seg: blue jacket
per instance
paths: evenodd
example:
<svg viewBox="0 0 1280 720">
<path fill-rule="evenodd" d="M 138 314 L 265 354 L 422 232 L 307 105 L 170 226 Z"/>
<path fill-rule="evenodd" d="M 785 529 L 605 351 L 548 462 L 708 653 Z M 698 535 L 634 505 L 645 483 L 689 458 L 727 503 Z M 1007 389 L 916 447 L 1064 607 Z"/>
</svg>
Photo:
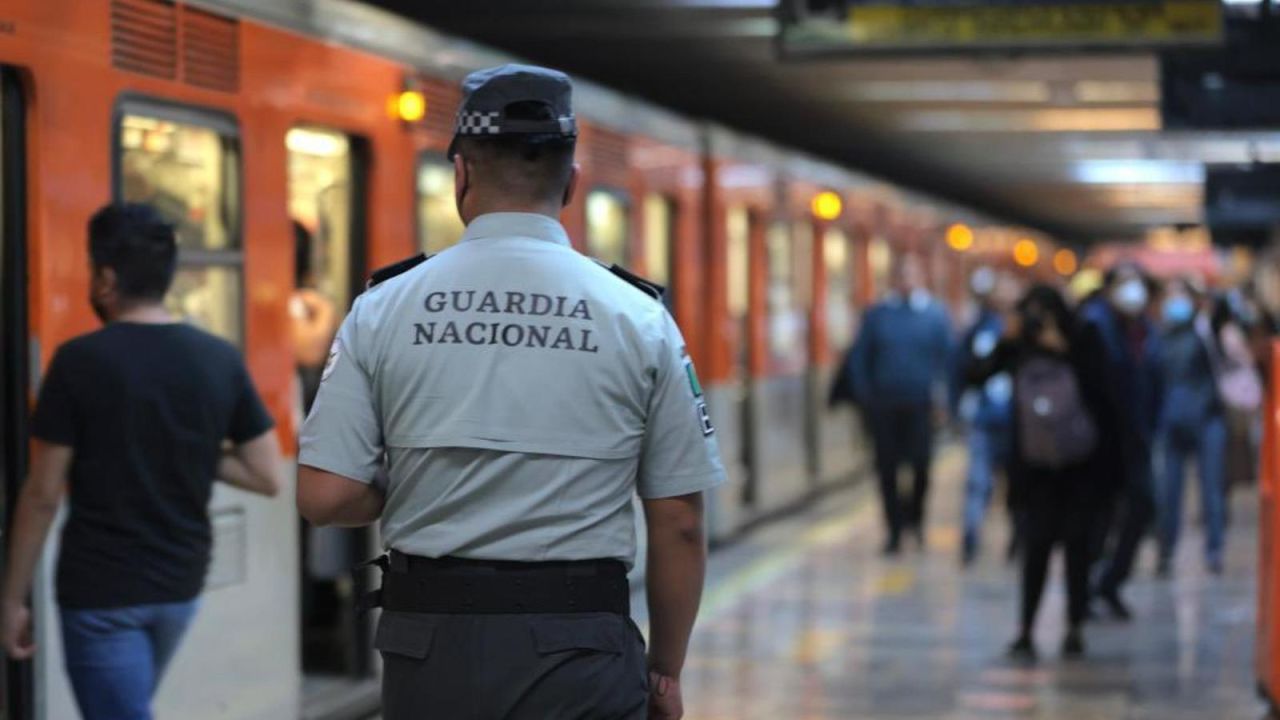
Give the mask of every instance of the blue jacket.
<svg viewBox="0 0 1280 720">
<path fill-rule="evenodd" d="M 1124 455 L 1132 459 L 1139 459 L 1150 454 L 1152 442 L 1159 422 L 1162 396 L 1159 335 L 1153 324 L 1144 317 L 1132 321 L 1140 324 L 1145 339 L 1140 350 L 1135 354 L 1123 320 L 1103 298 L 1094 298 L 1081 308 L 1081 317 L 1086 329 L 1095 333 L 1102 353 L 1101 364 L 1102 375 L 1106 380 L 1105 395 L 1117 435 L 1115 439 Z"/>
<path fill-rule="evenodd" d="M 1161 340 L 1160 355 L 1161 387 L 1163 391 L 1159 428 L 1162 432 L 1174 428 L 1196 431 L 1207 422 L 1223 412 L 1219 398 L 1213 362 L 1207 342 L 1191 321 L 1167 329 Z"/>
<path fill-rule="evenodd" d="M 934 400 L 934 387 L 947 383 L 951 349 L 951 333 L 949 319 L 942 305 L 933 299 L 913 304 L 898 296 L 891 296 L 871 307 L 866 314 L 846 366 L 855 395 L 864 408 L 929 406 Z"/>
</svg>

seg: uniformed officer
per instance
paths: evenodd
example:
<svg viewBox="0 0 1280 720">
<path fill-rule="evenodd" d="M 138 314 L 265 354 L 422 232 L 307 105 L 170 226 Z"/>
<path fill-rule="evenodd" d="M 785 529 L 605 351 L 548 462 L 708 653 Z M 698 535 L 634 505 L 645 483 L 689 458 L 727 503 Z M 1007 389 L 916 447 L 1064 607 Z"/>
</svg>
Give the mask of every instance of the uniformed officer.
<svg viewBox="0 0 1280 720">
<path fill-rule="evenodd" d="M 576 253 L 557 217 L 573 196 L 580 172 L 572 157 L 577 132 L 568 77 L 544 68 L 509 65 L 473 73 L 466 79 L 450 157 L 455 165 L 457 206 L 467 229 L 455 248 L 378 272 L 341 327 L 301 439 L 298 505 L 312 523 L 357 526 L 379 521 L 389 550 L 379 599 L 383 610 L 375 642 L 384 659 L 383 711 L 387 720 L 477 718 L 674 718 L 682 716 L 679 677 L 700 597 L 705 563 L 701 493 L 724 479 L 702 393 L 679 331 L 660 300 L 662 289 Z M 630 618 L 626 574 L 636 554 L 632 496 L 639 491 L 648 530 L 647 587 L 651 621 L 649 654 Z M 385 489 L 373 481 L 384 464 L 389 478 Z"/>
</svg>

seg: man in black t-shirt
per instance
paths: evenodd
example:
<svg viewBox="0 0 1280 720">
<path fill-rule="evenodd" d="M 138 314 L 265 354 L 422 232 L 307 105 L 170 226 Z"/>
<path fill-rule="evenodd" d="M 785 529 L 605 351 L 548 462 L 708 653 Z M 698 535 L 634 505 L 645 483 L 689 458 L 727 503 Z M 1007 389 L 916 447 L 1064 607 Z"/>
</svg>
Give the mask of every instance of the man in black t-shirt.
<svg viewBox="0 0 1280 720">
<path fill-rule="evenodd" d="M 224 341 L 173 318 L 162 304 L 177 265 L 174 231 L 153 208 L 142 205 L 112 205 L 95 214 L 88 227 L 92 274 L 89 300 L 106 327 L 64 343 L 50 362 L 32 422 L 34 461 L 17 504 L 3 593 L 3 642 L 12 658 L 27 659 L 36 651 L 26 599 L 42 547 L 64 494 L 69 494 L 69 515 L 62 537 L 56 580 L 68 674 L 84 720 L 149 720 L 151 696 L 194 613 L 210 558 L 211 531 L 207 508 L 215 478 L 249 491 L 270 496 L 279 493 L 283 470 L 273 424 L 257 394 L 238 350 Z"/>
</svg>

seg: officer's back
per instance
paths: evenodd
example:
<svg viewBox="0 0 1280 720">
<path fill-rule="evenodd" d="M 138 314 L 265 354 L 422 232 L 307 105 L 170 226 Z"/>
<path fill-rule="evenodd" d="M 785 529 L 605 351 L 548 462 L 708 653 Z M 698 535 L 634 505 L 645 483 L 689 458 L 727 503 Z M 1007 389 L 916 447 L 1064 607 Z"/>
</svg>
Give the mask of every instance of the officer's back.
<svg viewBox="0 0 1280 720">
<path fill-rule="evenodd" d="M 298 504 L 306 517 L 321 524 L 361 525 L 380 520 L 388 548 L 376 645 L 384 656 L 384 715 L 388 718 L 643 718 L 652 683 L 651 717 L 680 717 L 678 679 L 701 588 L 704 558 L 700 493 L 724 479 L 702 393 L 677 328 L 659 300 L 661 290 L 616 268 L 606 268 L 575 252 L 556 216 L 573 195 L 578 171 L 572 160 L 576 133 L 566 77 L 540 68 L 506 66 L 470 75 L 450 156 L 455 162 L 458 207 L 468 227 L 457 247 L 377 273 L 338 334 L 301 440 Z M 636 555 L 631 496 L 638 491 L 644 501 L 650 548 L 649 576 L 652 640 L 647 666 L 643 642 L 630 619 L 626 574 Z"/>
</svg>

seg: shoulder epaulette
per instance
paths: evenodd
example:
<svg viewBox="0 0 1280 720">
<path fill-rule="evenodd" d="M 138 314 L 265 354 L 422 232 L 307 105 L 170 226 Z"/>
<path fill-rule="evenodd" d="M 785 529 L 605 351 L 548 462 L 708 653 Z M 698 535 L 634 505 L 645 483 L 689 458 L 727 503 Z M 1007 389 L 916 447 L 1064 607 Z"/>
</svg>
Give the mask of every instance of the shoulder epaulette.
<svg viewBox="0 0 1280 720">
<path fill-rule="evenodd" d="M 599 263 L 617 277 L 643 292 L 656 300 L 662 301 L 666 291 L 664 286 L 637 275 L 616 264 L 608 264 L 601 262 Z"/>
<path fill-rule="evenodd" d="M 432 257 L 422 253 L 374 271 L 370 276 L 366 284 L 366 290 L 374 287 L 381 283 L 404 273 L 416 267 Z"/>
</svg>

